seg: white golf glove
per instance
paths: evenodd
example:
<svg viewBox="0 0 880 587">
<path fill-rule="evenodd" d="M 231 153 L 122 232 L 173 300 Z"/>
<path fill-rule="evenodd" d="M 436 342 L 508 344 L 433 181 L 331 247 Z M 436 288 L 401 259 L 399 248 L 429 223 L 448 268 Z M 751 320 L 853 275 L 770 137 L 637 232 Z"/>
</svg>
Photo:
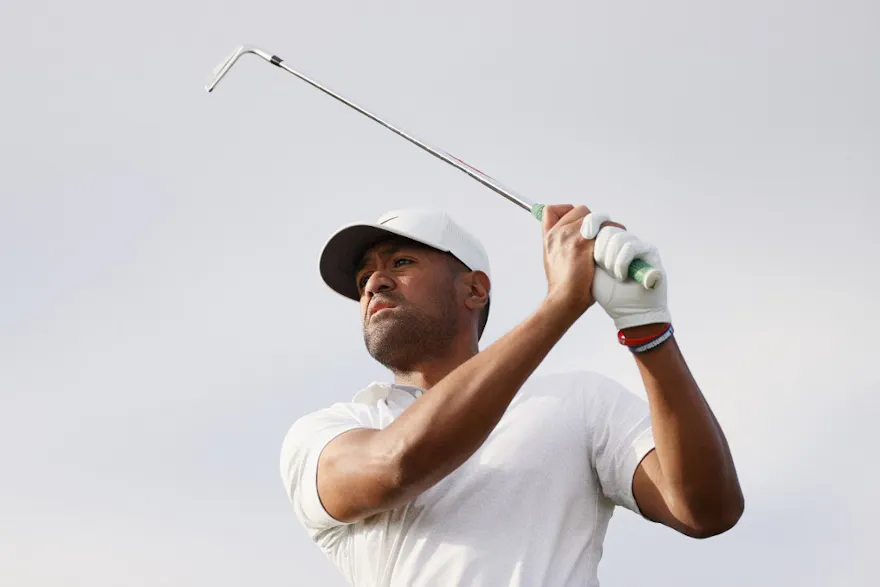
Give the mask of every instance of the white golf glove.
<svg viewBox="0 0 880 587">
<path fill-rule="evenodd" d="M 596 301 L 609 315 L 618 329 L 656 323 L 671 323 L 671 316 L 667 306 L 667 279 L 666 274 L 651 291 L 628 277 L 628 268 L 633 259 L 640 258 L 662 271 L 663 267 L 658 251 L 652 246 L 642 241 L 630 233 L 618 227 L 608 226 L 600 228 L 601 224 L 610 220 L 607 215 L 592 213 L 584 218 L 581 230 L 582 237 L 589 239 L 595 238 L 594 257 L 597 267 L 592 286 L 592 293 Z"/>
</svg>

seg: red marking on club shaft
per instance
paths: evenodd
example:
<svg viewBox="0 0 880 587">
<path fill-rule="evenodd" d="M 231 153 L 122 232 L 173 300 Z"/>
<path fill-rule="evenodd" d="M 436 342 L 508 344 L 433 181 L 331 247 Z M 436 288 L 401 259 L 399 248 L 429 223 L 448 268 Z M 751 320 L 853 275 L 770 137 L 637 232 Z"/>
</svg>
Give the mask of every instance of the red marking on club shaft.
<svg viewBox="0 0 880 587">
<path fill-rule="evenodd" d="M 470 168 L 491 179 L 495 179 L 490 176 L 484 172 L 462 160 L 455 156 L 451 154 L 448 155 L 457 161 Z"/>
</svg>

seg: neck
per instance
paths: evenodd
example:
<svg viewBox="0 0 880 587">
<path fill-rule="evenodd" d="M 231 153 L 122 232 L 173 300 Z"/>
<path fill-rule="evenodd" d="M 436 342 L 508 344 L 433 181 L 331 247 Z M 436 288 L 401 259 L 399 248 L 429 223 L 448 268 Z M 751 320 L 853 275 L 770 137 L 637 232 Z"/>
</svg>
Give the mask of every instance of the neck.
<svg viewBox="0 0 880 587">
<path fill-rule="evenodd" d="M 422 363 L 414 365 L 412 369 L 400 370 L 393 370 L 396 384 L 413 386 L 427 391 L 459 366 L 477 354 L 478 350 L 476 342 L 469 337 L 461 344 L 453 345 L 447 353 L 440 357 L 435 357 Z"/>
</svg>

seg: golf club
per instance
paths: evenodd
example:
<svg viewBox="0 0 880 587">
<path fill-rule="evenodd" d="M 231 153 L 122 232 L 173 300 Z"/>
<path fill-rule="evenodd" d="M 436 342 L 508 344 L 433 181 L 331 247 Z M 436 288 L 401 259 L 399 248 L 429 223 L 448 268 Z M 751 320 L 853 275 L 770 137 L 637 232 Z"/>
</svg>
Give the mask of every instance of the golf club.
<svg viewBox="0 0 880 587">
<path fill-rule="evenodd" d="M 286 65 L 278 56 L 252 46 L 238 46 L 218 67 L 213 70 L 206 86 L 207 92 L 212 92 L 219 82 L 229 71 L 241 56 L 249 53 L 255 55 L 295 76 L 376 122 L 438 158 L 458 169 L 485 186 L 531 213 L 538 221 L 542 219 L 544 205 L 530 200 L 509 189 L 496 180 L 449 153 L 431 146 L 387 122 L 312 79 Z M 628 269 L 629 277 L 648 289 L 653 289 L 662 280 L 662 272 L 641 259 L 634 259 Z"/>
</svg>

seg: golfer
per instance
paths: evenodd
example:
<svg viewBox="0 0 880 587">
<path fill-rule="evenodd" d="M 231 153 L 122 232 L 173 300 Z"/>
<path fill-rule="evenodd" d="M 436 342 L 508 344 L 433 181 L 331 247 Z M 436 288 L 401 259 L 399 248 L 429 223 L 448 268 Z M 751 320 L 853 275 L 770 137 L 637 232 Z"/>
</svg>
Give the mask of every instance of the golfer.
<svg viewBox="0 0 880 587">
<path fill-rule="evenodd" d="M 595 586 L 604 537 L 615 505 L 694 538 L 707 538 L 732 528 L 743 513 L 743 497 L 725 437 L 687 366 L 674 337 L 666 299 L 666 279 L 650 291 L 625 276 L 634 255 L 662 269 L 659 253 L 613 221 L 582 206 L 556 205 L 545 208 L 543 222 L 544 263 L 548 287 L 546 297 L 525 320 L 482 351 L 477 348 L 492 300 L 489 263 L 482 244 L 441 211 L 402 210 L 384 214 L 377 222 L 344 226 L 329 239 L 319 260 L 322 277 L 334 291 L 360 303 L 364 342 L 370 355 L 393 374 L 393 381 L 366 384 L 349 402 L 336 404 L 296 419 L 283 441 L 281 477 L 298 519 L 311 538 L 353 586 L 410 587 L 532 587 Z M 611 379 L 589 371 L 537 376 L 534 370 L 577 319 L 597 304 L 613 318 L 622 352 L 631 353 L 643 380 L 647 403 Z"/>
</svg>

